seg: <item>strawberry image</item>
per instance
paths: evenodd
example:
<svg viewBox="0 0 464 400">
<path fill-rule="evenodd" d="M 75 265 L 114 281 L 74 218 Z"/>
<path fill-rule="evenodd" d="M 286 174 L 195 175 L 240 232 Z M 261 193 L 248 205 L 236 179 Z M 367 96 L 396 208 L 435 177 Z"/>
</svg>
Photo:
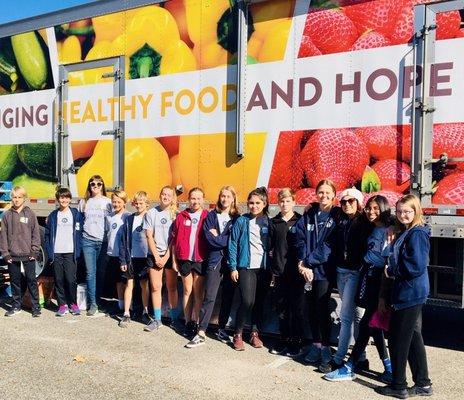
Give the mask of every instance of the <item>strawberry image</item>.
<svg viewBox="0 0 464 400">
<path fill-rule="evenodd" d="M 298 190 L 295 195 L 296 204 L 303 205 L 307 205 L 311 203 L 318 202 L 318 199 L 314 188 L 305 188 Z"/>
<path fill-rule="evenodd" d="M 399 159 L 405 162 L 411 162 L 411 143 L 412 127 L 409 123 L 408 125 L 400 125 L 396 126 L 399 136 L 397 140 L 397 151 L 398 157 L 393 157 Z"/>
<path fill-rule="evenodd" d="M 394 191 L 383 190 L 381 191 L 369 193 L 364 193 L 364 204 L 367 204 L 367 201 L 372 197 L 376 195 L 381 195 L 385 197 L 388 201 L 389 205 L 392 207 L 394 207 L 399 199 L 403 196 L 402 195 L 401 193 L 394 192 Z"/>
<path fill-rule="evenodd" d="M 303 171 L 298 158 L 301 151 L 301 143 L 305 133 L 304 131 L 289 131 L 285 132 L 281 132 L 279 138 L 276 150 L 268 186 L 272 188 L 278 188 L 289 187 L 293 189 L 297 189 L 301 187 L 303 178 Z"/>
<path fill-rule="evenodd" d="M 350 49 L 352 51 L 390 46 L 391 44 L 388 38 L 382 34 L 372 30 L 368 30 L 361 35 L 356 41 Z"/>
<path fill-rule="evenodd" d="M 339 0 L 339 5 L 342 6 L 348 6 L 363 3 L 371 0 Z"/>
<path fill-rule="evenodd" d="M 459 11 L 450 11 L 452 12 L 438 13 L 436 19 L 437 27 L 437 31 L 436 36 L 437 40 L 447 39 L 454 38 L 458 35 L 460 31 L 461 19 Z"/>
<path fill-rule="evenodd" d="M 315 56 L 320 55 L 322 54 L 320 50 L 316 47 L 309 37 L 303 35 L 302 39 L 298 56 L 298 58 L 302 58 Z"/>
<path fill-rule="evenodd" d="M 380 186 L 382 190 L 387 190 L 397 192 L 404 192 L 409 188 L 411 169 L 407 164 L 395 159 L 380 160 L 371 167 L 376 173 L 380 181 Z"/>
<path fill-rule="evenodd" d="M 358 33 L 354 24 L 344 13 L 341 9 L 317 9 L 309 12 L 307 16 L 304 30 L 303 37 L 308 37 L 315 46 L 324 54 L 334 53 L 347 51 L 351 47 L 358 37 Z M 305 43 L 304 39 L 301 43 Z"/>
<path fill-rule="evenodd" d="M 438 124 L 434 125 L 433 144 L 433 158 L 439 158 L 441 154 L 446 153 L 450 159 L 451 158 L 464 157 L 464 123 L 448 123 L 446 124 Z M 452 163 L 449 165 L 456 165 L 458 169 L 464 170 L 464 163 L 461 162 L 456 164 Z"/>
<path fill-rule="evenodd" d="M 355 133 L 361 137 L 368 147 L 371 157 L 375 160 L 393 159 L 410 160 L 410 128 L 408 132 L 402 132 L 403 130 L 401 126 L 399 128 L 392 126 L 374 126 L 368 127 L 356 128 Z"/>
<path fill-rule="evenodd" d="M 464 172 L 460 172 L 449 175 L 438 182 L 436 191 L 432 198 L 432 203 L 437 204 L 464 204 Z"/>
<path fill-rule="evenodd" d="M 278 202 L 278 192 L 283 189 L 281 188 L 269 188 L 267 189 L 268 193 L 268 200 L 270 204 L 277 204 Z"/>
<path fill-rule="evenodd" d="M 388 37 L 394 27 L 399 10 L 397 0 L 375 0 L 344 7 L 344 11 L 354 24 L 361 35 L 367 30 L 374 30 Z"/>
<path fill-rule="evenodd" d="M 309 186 L 315 187 L 321 179 L 332 179 L 337 187 L 350 187 L 360 180 L 366 166 L 369 162 L 369 152 L 367 147 L 363 140 L 355 134 L 353 130 L 340 128 L 342 129 L 323 129 L 315 131 L 309 139 L 301 153 L 300 158 Z"/>
</svg>

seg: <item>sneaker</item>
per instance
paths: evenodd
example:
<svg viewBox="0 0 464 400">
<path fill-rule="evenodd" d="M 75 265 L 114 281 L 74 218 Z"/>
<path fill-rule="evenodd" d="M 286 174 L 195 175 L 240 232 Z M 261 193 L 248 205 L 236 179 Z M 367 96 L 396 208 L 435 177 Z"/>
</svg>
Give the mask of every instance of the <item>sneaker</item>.
<svg viewBox="0 0 464 400">
<path fill-rule="evenodd" d="M 153 320 L 153 319 L 148 313 L 144 312 L 142 315 L 141 320 L 142 324 L 146 325 L 150 324 Z"/>
<path fill-rule="evenodd" d="M 89 309 L 87 311 L 86 315 L 90 317 L 93 316 L 94 316 L 98 313 L 98 309 L 97 305 L 91 305 Z"/>
<path fill-rule="evenodd" d="M 299 345 L 291 345 L 285 349 L 282 354 L 282 355 L 287 357 L 294 358 L 298 357 L 303 354 L 303 348 Z"/>
<path fill-rule="evenodd" d="M 162 325 L 161 321 L 153 319 L 152 318 L 151 322 L 144 327 L 144 331 L 149 332 L 153 332 L 159 330 L 162 326 Z"/>
<path fill-rule="evenodd" d="M 58 310 L 55 314 L 55 316 L 59 317 L 63 317 L 64 315 L 68 314 L 69 310 L 67 305 L 60 305 Z"/>
<path fill-rule="evenodd" d="M 182 335 L 184 334 L 185 328 L 185 324 L 181 323 L 183 322 L 177 318 L 173 319 L 171 319 L 169 326 L 172 329 L 176 332 Z"/>
<path fill-rule="evenodd" d="M 120 321 L 119 320 L 118 326 L 122 328 L 127 328 L 131 321 L 131 320 L 130 316 L 124 315 L 123 316 Z"/>
<path fill-rule="evenodd" d="M 191 340 L 197 334 L 198 326 L 196 322 L 194 321 L 190 321 L 186 323 L 184 332 L 184 336 L 189 339 Z"/>
<path fill-rule="evenodd" d="M 245 348 L 242 336 L 241 334 L 234 334 L 233 339 L 233 346 L 236 351 L 244 351 L 245 349 Z"/>
<path fill-rule="evenodd" d="M 354 368 L 358 371 L 368 371 L 370 370 L 369 361 L 368 359 L 364 359 L 366 360 L 358 361 L 356 364 L 356 368 Z"/>
<path fill-rule="evenodd" d="M 37 308 L 32 310 L 32 317 L 36 318 L 41 316 L 42 315 L 41 310 L 40 308 Z"/>
<path fill-rule="evenodd" d="M 186 348 L 194 348 L 202 345 L 205 344 L 205 336 L 203 336 L 199 334 L 196 334 L 194 338 L 185 345 Z"/>
<path fill-rule="evenodd" d="M 313 344 L 312 344 L 307 354 L 304 359 L 305 362 L 308 363 L 313 364 L 317 363 L 321 361 L 321 348 L 317 347 Z"/>
<path fill-rule="evenodd" d="M 386 396 L 393 397 L 401 399 L 405 399 L 409 397 L 408 390 L 406 389 L 395 389 L 390 386 L 386 386 L 382 387 L 379 386 L 374 389 L 376 393 Z"/>
<path fill-rule="evenodd" d="M 285 353 L 284 352 L 288 351 L 288 341 L 286 340 L 279 340 L 269 351 L 270 353 L 274 355 L 282 355 Z"/>
<path fill-rule="evenodd" d="M 433 391 L 432 386 L 424 387 L 423 387 L 415 385 L 410 388 L 408 388 L 408 393 L 410 397 L 417 396 L 431 396 L 433 395 Z"/>
<path fill-rule="evenodd" d="M 342 367 L 335 370 L 331 372 L 325 374 L 323 377 L 325 380 L 333 382 L 346 381 L 352 381 L 357 378 L 356 377 L 355 373 L 353 372 L 351 368 L 350 368 L 345 365 L 342 366 Z"/>
<path fill-rule="evenodd" d="M 261 339 L 259 337 L 258 332 L 254 331 L 252 331 L 250 337 L 250 343 L 252 347 L 257 348 L 261 348 L 263 347 L 263 343 Z"/>
<path fill-rule="evenodd" d="M 81 311 L 78 305 L 74 303 L 72 303 L 70 308 L 70 312 L 72 315 L 79 316 L 81 313 Z"/>
<path fill-rule="evenodd" d="M 228 343 L 230 342 L 230 338 L 226 331 L 223 329 L 219 329 L 216 334 L 217 339 L 223 343 Z"/>
<path fill-rule="evenodd" d="M 390 371 L 385 370 L 384 372 L 380 374 L 380 380 L 384 383 L 389 384 L 391 383 L 393 378 L 392 377 L 392 372 Z"/>
<path fill-rule="evenodd" d="M 22 310 L 19 308 L 10 308 L 9 310 L 5 312 L 4 316 L 7 317 L 11 317 L 16 315 L 20 313 L 21 313 Z"/>
<path fill-rule="evenodd" d="M 321 350 L 321 359 L 320 363 L 318 367 L 319 372 L 326 374 L 332 371 L 331 360 L 332 362 L 332 352 L 330 347 L 328 346 L 323 346 Z"/>
</svg>

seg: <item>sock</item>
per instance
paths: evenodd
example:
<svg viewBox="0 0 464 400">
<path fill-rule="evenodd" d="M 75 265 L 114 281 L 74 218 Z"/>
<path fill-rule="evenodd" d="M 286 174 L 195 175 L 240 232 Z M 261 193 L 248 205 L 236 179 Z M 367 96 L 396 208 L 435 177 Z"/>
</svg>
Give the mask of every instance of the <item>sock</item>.
<svg viewBox="0 0 464 400">
<path fill-rule="evenodd" d="M 157 308 L 159 309 L 154 309 L 153 312 L 153 316 L 155 320 L 160 321 L 161 319 L 161 309 Z"/>
<path fill-rule="evenodd" d="M 124 308 L 124 300 L 118 300 L 118 306 L 120 310 L 123 310 Z"/>
<path fill-rule="evenodd" d="M 148 307 L 144 307 L 143 312 L 143 314 L 148 314 Z"/>
<path fill-rule="evenodd" d="M 386 371 L 390 373 L 392 372 L 392 368 L 390 359 L 386 358 L 388 359 L 386 359 L 382 361 L 384 366 L 385 370 Z"/>
<path fill-rule="evenodd" d="M 178 308 L 174 308 L 170 309 L 169 313 L 171 320 L 174 320 L 178 318 L 180 313 Z"/>
</svg>

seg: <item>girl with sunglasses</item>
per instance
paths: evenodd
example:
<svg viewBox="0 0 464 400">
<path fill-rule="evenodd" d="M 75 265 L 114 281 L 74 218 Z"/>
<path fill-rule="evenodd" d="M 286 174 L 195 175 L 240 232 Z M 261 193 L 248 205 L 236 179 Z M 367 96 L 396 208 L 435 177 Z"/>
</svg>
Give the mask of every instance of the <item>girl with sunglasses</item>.
<svg viewBox="0 0 464 400">
<path fill-rule="evenodd" d="M 341 194 L 341 199 L 340 203 L 342 212 L 331 240 L 336 270 L 337 287 L 341 302 L 340 319 L 341 323 L 337 350 L 330 364 L 324 364 L 319 367 L 321 373 L 327 373 L 342 367 L 352 337 L 356 338 L 359 325 L 363 312 L 361 308 L 356 306 L 355 301 L 359 280 L 363 257 L 367 249 L 367 238 L 371 229 L 370 225 L 365 215 L 362 211 L 363 201 L 363 194 L 354 187 L 344 190 Z M 363 352 L 357 367 L 363 369 L 369 368 Z"/>
<path fill-rule="evenodd" d="M 305 362 L 319 365 L 329 363 L 331 359 L 330 338 L 331 322 L 329 304 L 335 273 L 334 269 L 329 261 L 331 250 L 328 240 L 336 225 L 336 221 L 340 212 L 340 208 L 334 205 L 336 190 L 332 180 L 321 180 L 316 187 L 317 203 L 310 204 L 296 225 L 296 242 L 298 262 L 298 271 L 308 284 L 312 284 L 311 290 L 308 286 L 304 286 L 309 292 L 309 319 L 313 340 L 311 347 L 305 358 Z"/>
<path fill-rule="evenodd" d="M 111 200 L 106 195 L 106 190 L 104 182 L 100 175 L 93 175 L 89 180 L 84 198 L 79 202 L 78 209 L 84 216 L 84 220 L 82 244 L 82 252 L 84 257 L 86 268 L 87 300 L 88 307 L 87 316 L 94 316 L 98 311 L 98 306 L 104 285 L 104 265 L 106 262 L 107 240 L 105 230 L 105 218 L 112 212 Z"/>
</svg>

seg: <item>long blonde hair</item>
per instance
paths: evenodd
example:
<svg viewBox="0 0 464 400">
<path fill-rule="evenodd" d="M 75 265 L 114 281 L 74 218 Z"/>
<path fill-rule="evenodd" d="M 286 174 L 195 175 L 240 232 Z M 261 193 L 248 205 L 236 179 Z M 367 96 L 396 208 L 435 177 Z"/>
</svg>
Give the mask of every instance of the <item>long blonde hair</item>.
<svg viewBox="0 0 464 400">
<path fill-rule="evenodd" d="M 223 211 L 222 206 L 220 200 L 221 195 L 224 191 L 228 191 L 232 194 L 233 200 L 230 207 L 229 214 L 229 215 L 234 216 L 239 214 L 239 212 L 237 206 L 237 197 L 236 192 L 234 187 L 230 185 L 225 185 L 220 189 L 217 202 L 216 205 L 216 211 L 220 213 L 221 212 Z"/>
<path fill-rule="evenodd" d="M 424 221 L 422 208 L 418 197 L 412 194 L 406 194 L 399 199 L 396 204 L 396 208 L 397 210 L 399 205 L 406 205 L 410 207 L 414 210 L 414 217 L 412 223 L 408 227 L 408 229 L 415 226 L 419 226 L 424 225 Z"/>
</svg>

